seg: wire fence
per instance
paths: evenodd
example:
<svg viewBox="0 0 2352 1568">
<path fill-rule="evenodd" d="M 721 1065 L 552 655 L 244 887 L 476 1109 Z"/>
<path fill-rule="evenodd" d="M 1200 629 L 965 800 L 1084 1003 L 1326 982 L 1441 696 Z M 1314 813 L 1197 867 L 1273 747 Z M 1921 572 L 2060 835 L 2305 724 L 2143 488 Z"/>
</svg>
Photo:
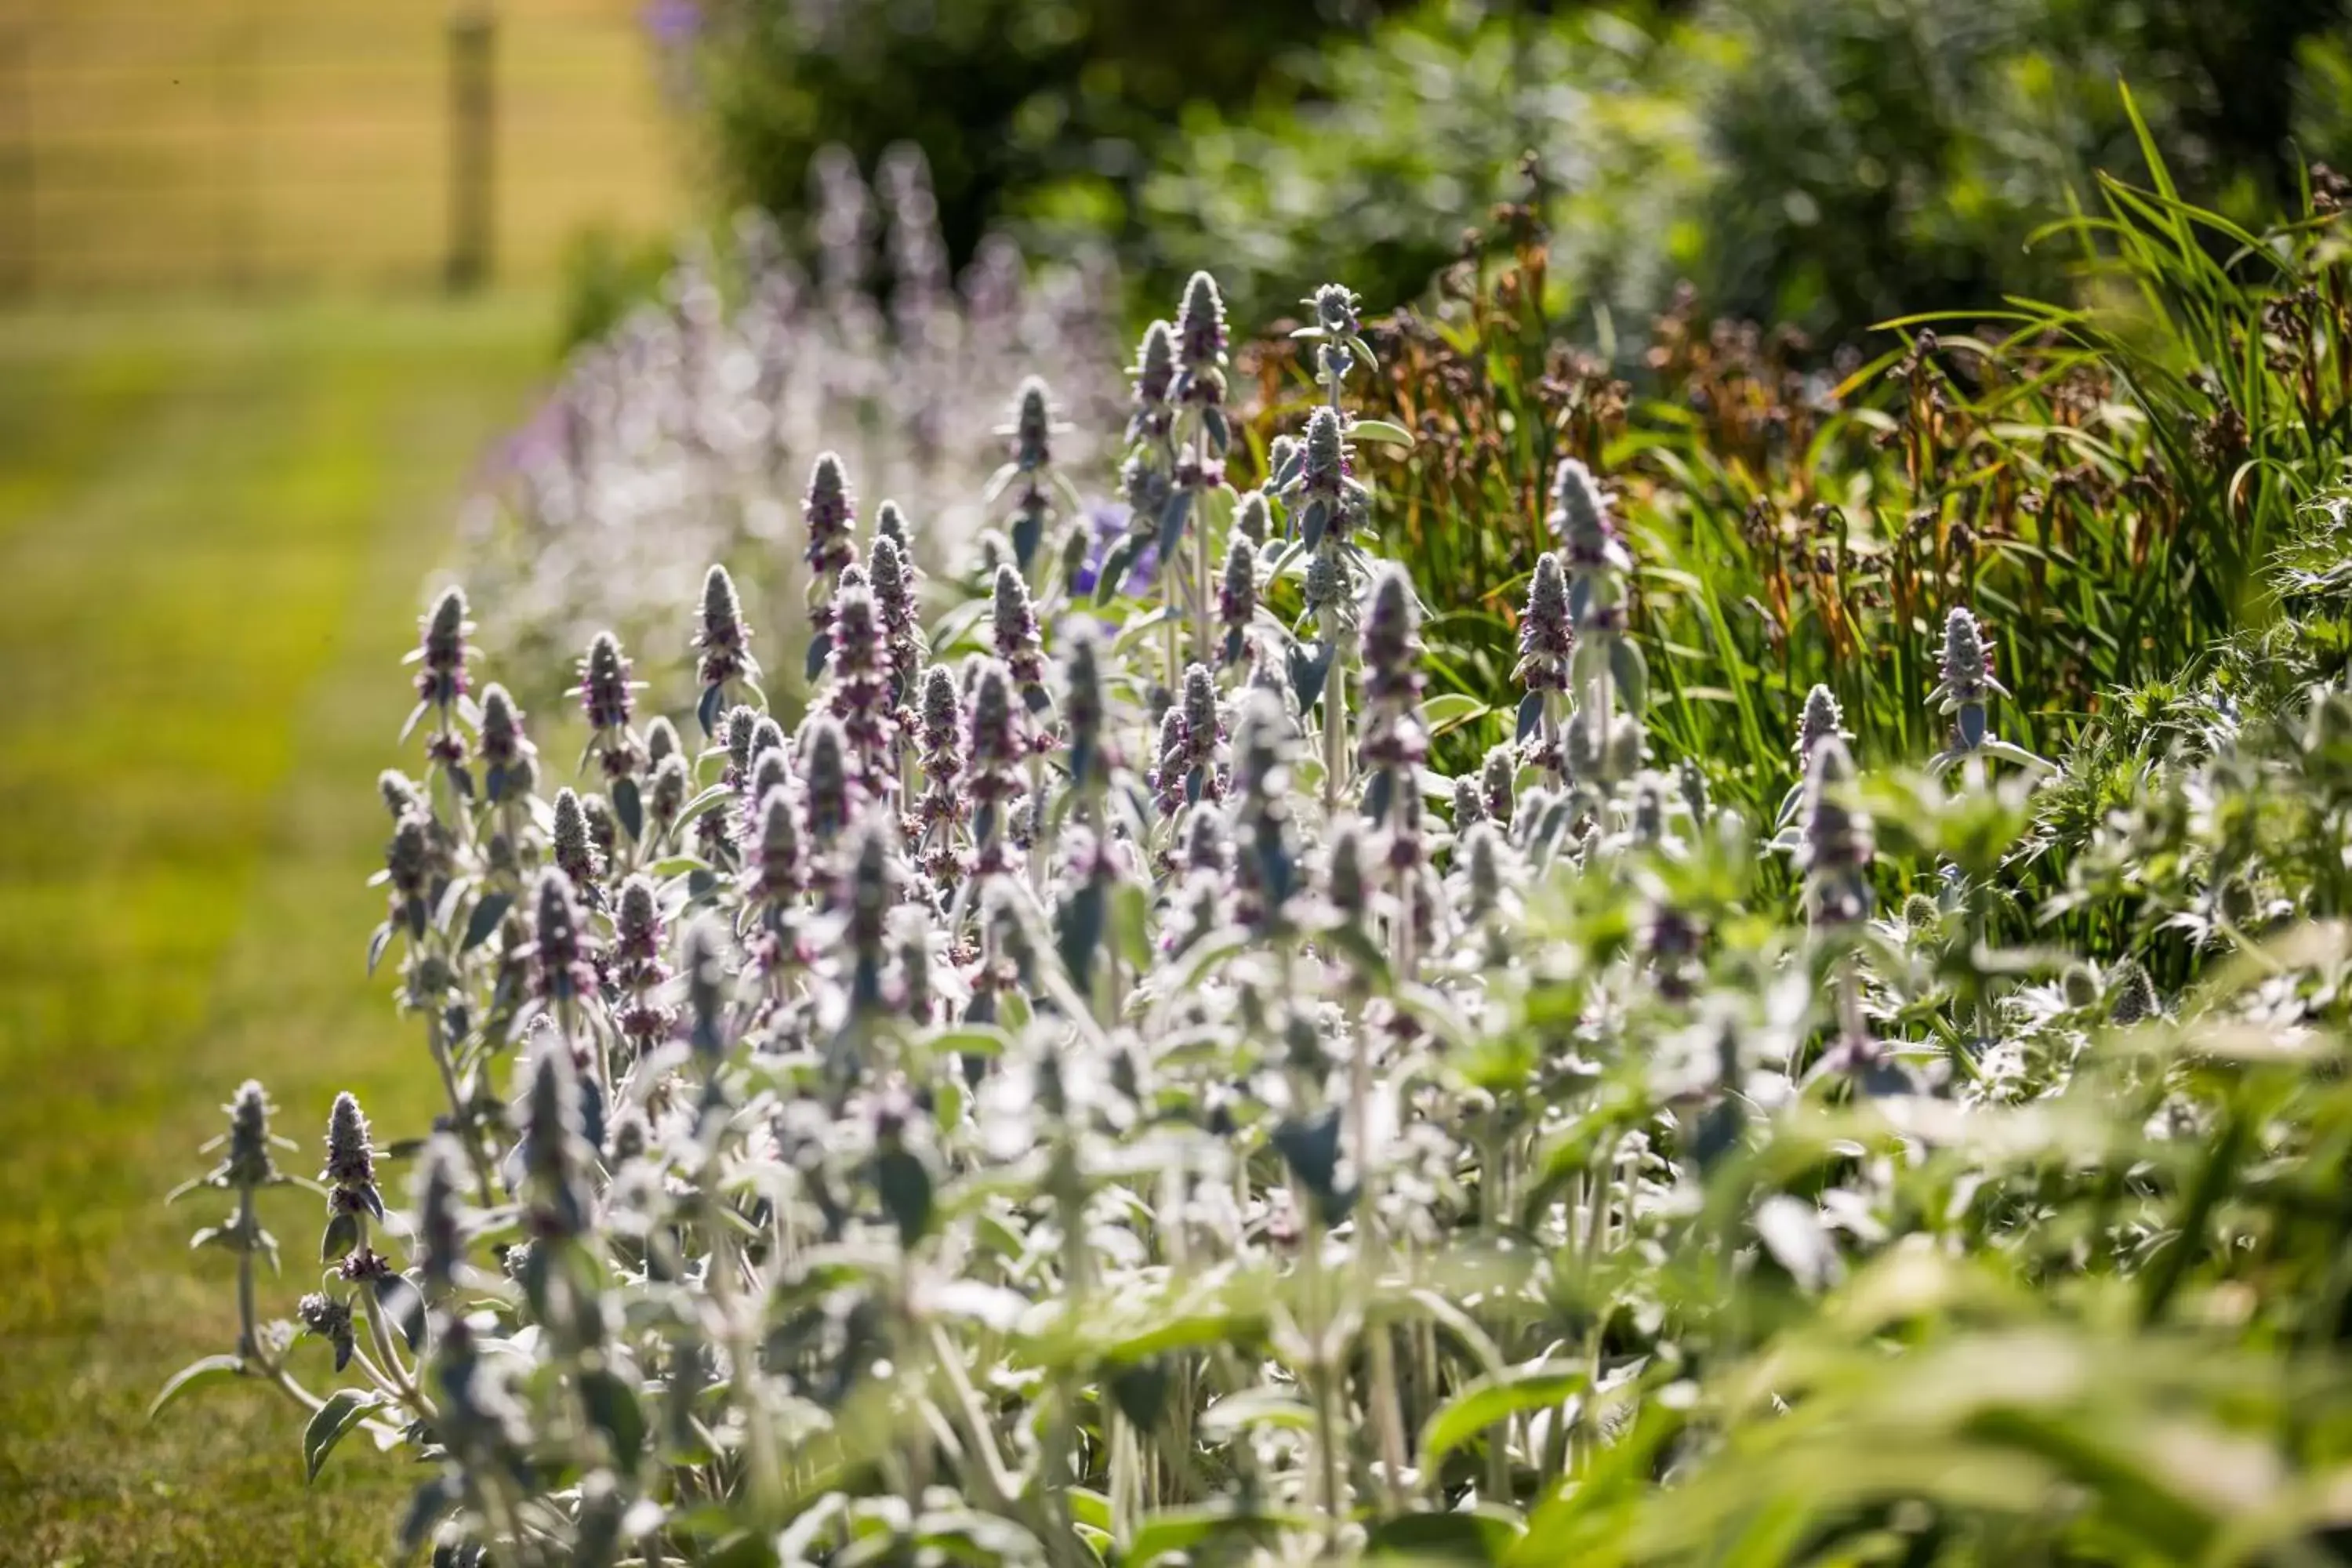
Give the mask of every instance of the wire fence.
<svg viewBox="0 0 2352 1568">
<path fill-rule="evenodd" d="M 161 290 L 241 291 L 346 285 L 405 287 L 545 279 L 584 227 L 602 226 L 628 235 L 659 231 L 681 211 L 659 63 L 626 0 L 0 0 L 0 300 Z"/>
</svg>

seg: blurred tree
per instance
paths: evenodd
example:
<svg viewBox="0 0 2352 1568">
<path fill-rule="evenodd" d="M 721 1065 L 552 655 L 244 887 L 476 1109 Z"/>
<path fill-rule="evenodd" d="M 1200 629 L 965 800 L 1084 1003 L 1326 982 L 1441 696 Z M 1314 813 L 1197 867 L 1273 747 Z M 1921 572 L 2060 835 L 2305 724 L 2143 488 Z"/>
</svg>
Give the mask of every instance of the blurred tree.
<svg viewBox="0 0 2352 1568">
<path fill-rule="evenodd" d="M 1118 235 L 1131 223 L 1131 194 L 1189 104 L 1245 104 L 1291 50 L 1341 34 L 1361 34 L 1392 0 L 1187 0 L 1180 7 L 1113 0 L 710 0 L 697 43 L 703 115 L 723 195 L 786 214 L 802 206 L 811 157 L 821 144 L 840 142 L 869 171 L 889 143 L 911 140 L 928 155 L 949 251 L 960 264 L 1007 201 L 1054 182 L 1066 216 Z"/>
</svg>

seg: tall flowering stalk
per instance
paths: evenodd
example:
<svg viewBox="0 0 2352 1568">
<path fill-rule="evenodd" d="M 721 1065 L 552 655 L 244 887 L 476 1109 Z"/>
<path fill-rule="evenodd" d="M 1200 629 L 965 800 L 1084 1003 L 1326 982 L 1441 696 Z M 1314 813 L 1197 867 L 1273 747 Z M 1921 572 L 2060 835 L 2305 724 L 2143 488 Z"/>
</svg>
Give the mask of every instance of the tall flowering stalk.
<svg viewBox="0 0 2352 1568">
<path fill-rule="evenodd" d="M 742 617 L 740 600 L 732 577 L 722 565 L 712 565 L 706 575 L 700 603 L 699 618 L 693 642 L 698 655 L 698 673 L 703 689 L 696 710 L 705 735 L 718 736 L 719 719 L 741 687 L 756 690 L 761 672 L 749 649 L 751 635 Z"/>
<path fill-rule="evenodd" d="M 1939 774 L 1954 767 L 1963 767 L 1972 781 L 1982 781 L 1985 759 L 1995 758 L 2018 763 L 2036 772 L 2053 771 L 2047 760 L 1990 734 L 1988 713 L 1990 697 L 2011 695 L 1993 673 L 1991 647 L 1971 609 L 1957 605 L 1948 610 L 1938 656 L 1939 681 L 1928 699 L 1950 722 L 1948 743 L 1929 763 L 1929 772 Z"/>
<path fill-rule="evenodd" d="M 1610 500 L 1588 468 L 1575 458 L 1564 458 L 1556 470 L 1549 525 L 1561 543 L 1573 645 L 1570 670 L 1577 706 L 1565 738 L 1569 775 L 1579 783 L 1590 781 L 1605 799 L 1641 765 L 1643 739 L 1639 717 L 1646 702 L 1647 677 L 1643 657 L 1626 634 L 1627 582 L 1633 564 L 1610 512 Z"/>
</svg>

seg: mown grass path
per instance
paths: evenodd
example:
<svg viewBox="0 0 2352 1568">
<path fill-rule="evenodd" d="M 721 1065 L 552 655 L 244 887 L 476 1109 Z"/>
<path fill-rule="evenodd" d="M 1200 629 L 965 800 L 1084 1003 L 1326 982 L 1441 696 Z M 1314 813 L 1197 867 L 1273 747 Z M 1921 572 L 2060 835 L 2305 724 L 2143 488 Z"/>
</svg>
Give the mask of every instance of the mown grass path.
<svg viewBox="0 0 2352 1568">
<path fill-rule="evenodd" d="M 430 1112 L 384 987 L 363 975 L 364 943 L 381 899 L 364 885 L 387 830 L 373 786 L 407 702 L 400 658 L 467 467 L 520 407 L 550 339 L 546 308 L 509 300 L 451 309 L 429 304 L 0 317 L 0 1563 L 345 1563 L 383 1558 L 398 1475 L 361 1448 L 306 1493 L 293 1414 L 257 1388 L 231 1387 L 145 1424 L 145 1404 L 174 1367 L 234 1342 L 232 1260 L 186 1250 L 186 1233 L 217 1216 L 205 1197 L 161 1208 L 168 1187 L 204 1168 L 195 1147 L 220 1124 L 214 1108 L 247 1075 L 267 1081 L 301 1152 L 285 1164 L 311 1174 L 329 1098 L 341 1086 L 361 1092 L 385 1138 L 417 1130 Z M 265 1216 L 283 1247 L 287 1272 L 265 1299 L 282 1314 L 316 1272 L 318 1200 L 289 1190 Z"/>
</svg>

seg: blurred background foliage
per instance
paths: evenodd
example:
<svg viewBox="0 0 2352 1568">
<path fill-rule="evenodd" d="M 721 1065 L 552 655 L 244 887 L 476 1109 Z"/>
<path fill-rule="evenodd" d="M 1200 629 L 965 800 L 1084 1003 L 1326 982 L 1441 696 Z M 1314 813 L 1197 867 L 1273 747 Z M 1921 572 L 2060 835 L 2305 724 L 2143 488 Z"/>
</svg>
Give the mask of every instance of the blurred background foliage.
<svg viewBox="0 0 2352 1568">
<path fill-rule="evenodd" d="M 788 216 L 803 209 L 810 158 L 823 142 L 844 142 L 867 168 L 889 142 L 913 139 L 931 159 L 949 247 L 960 262 L 992 226 L 1052 246 L 1080 233 L 1116 239 L 1131 278 L 1154 299 L 1193 266 L 1215 268 L 1245 321 L 1281 309 L 1347 256 L 1352 282 L 1377 306 L 1413 296 L 1500 202 L 1520 199 L 1519 154 L 1535 153 L 1542 213 L 1558 238 L 1551 280 L 1562 301 L 1646 313 L 1687 277 L 1706 308 L 1844 336 L 1899 310 L 1986 303 L 2005 292 L 2054 293 L 2063 286 L 2064 248 L 2027 243 L 2096 169 L 2138 169 L 2116 82 L 2128 81 L 2185 195 L 2245 222 L 2291 203 L 2304 158 L 2352 158 L 2352 45 L 2341 0 L 1752 0 L 1598 6 L 1509 0 L 1256 5 L 1215 0 L 1171 15 L 1120 0 L 899 0 L 863 6 L 796 0 L 710 0 L 687 37 L 701 142 L 717 192 Z"/>
</svg>

